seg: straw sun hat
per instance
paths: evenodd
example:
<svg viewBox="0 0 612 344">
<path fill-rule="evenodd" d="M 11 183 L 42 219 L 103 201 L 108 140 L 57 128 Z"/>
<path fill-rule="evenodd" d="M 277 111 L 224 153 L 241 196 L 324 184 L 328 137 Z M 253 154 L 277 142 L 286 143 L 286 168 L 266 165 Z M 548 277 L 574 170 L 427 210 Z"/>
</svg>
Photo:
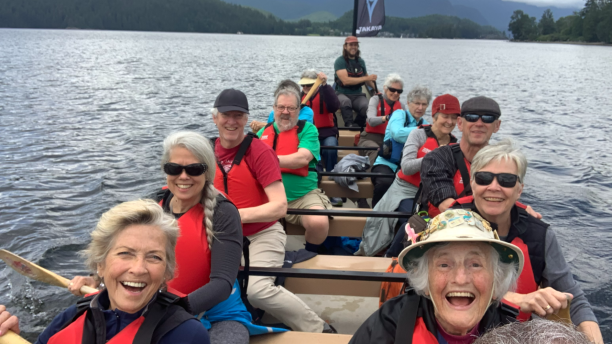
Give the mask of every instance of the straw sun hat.
<svg viewBox="0 0 612 344">
<path fill-rule="evenodd" d="M 461 209 L 450 209 L 432 219 L 429 223 L 427 229 L 417 235 L 413 236 L 413 243 L 401 252 L 398 259 L 401 266 L 404 270 L 408 271 L 411 266 L 411 262 L 419 258 L 429 249 L 439 244 L 457 242 L 484 242 L 488 243 L 496 249 L 499 254 L 500 261 L 506 263 L 515 263 L 518 268 L 518 275 L 522 271 L 524 263 L 524 255 L 520 248 L 512 244 L 500 240 L 496 231 L 492 229 L 490 223 L 474 212 Z"/>
</svg>

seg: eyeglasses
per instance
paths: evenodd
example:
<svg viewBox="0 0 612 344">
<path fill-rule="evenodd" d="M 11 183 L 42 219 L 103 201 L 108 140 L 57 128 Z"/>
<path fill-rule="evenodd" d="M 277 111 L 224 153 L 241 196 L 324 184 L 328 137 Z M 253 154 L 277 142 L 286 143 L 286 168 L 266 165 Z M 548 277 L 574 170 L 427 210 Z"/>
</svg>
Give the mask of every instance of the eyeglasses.
<svg viewBox="0 0 612 344">
<path fill-rule="evenodd" d="M 313 86 L 315 84 L 306 84 L 301 86 L 304 88 L 308 88 Z"/>
<path fill-rule="evenodd" d="M 387 87 L 388 90 L 392 93 L 396 93 L 401 94 L 403 93 L 403 89 L 398 89 L 390 87 Z"/>
<path fill-rule="evenodd" d="M 206 172 L 209 167 L 204 163 L 190 164 L 185 166 L 174 163 L 166 163 L 163 168 L 165 173 L 172 176 L 176 176 L 181 174 L 184 169 L 189 176 L 199 176 Z"/>
<path fill-rule="evenodd" d="M 508 173 L 501 173 L 497 174 L 490 172 L 476 172 L 474 175 L 474 180 L 478 185 L 485 186 L 491 184 L 495 178 L 497 178 L 498 184 L 502 187 L 507 188 L 511 188 L 515 186 L 518 180 L 520 183 L 520 179 L 517 175 Z"/>
<path fill-rule="evenodd" d="M 275 108 L 281 112 L 284 112 L 286 110 L 289 112 L 295 112 L 298 108 L 293 106 L 289 107 L 285 106 L 279 106 L 275 105 Z"/>
<path fill-rule="evenodd" d="M 462 114 L 462 117 L 464 117 L 466 121 L 471 122 L 477 122 L 479 118 L 480 119 L 481 119 L 483 123 L 489 124 L 494 122 L 498 117 L 497 115 L 493 114 Z"/>
</svg>

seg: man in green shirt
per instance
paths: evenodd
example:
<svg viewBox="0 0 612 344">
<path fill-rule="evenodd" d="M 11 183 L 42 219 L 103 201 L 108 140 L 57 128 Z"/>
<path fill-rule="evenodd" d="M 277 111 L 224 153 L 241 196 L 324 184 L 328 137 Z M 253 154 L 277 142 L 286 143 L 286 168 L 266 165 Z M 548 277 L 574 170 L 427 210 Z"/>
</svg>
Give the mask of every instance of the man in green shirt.
<svg viewBox="0 0 612 344">
<path fill-rule="evenodd" d="M 365 95 L 362 91 L 362 87 L 365 83 L 374 90 L 377 74 L 368 75 L 366 65 L 363 59 L 360 58 L 359 43 L 357 37 L 350 36 L 345 39 L 342 56 L 338 57 L 334 63 L 336 90 L 340 103 L 340 107 L 346 127 L 352 126 L 359 127 L 365 127 L 368 101 Z M 353 109 L 358 114 L 353 121 Z"/>
<path fill-rule="evenodd" d="M 300 105 L 300 94 L 293 89 L 288 88 L 279 90 L 276 96 L 274 107 L 274 122 L 259 130 L 257 134 L 260 140 L 272 147 L 278 156 L 281 169 L 282 180 L 284 185 L 288 203 L 288 209 L 332 209 L 331 203 L 328 198 L 318 187 L 318 177 L 315 171 L 320 152 L 320 146 L 317 129 L 312 123 L 298 120 Z M 329 228 L 329 221 L 327 216 L 308 215 L 308 216 L 288 215 L 284 218 L 291 224 L 301 225 L 305 228 L 306 250 L 316 252 L 327 236 Z"/>
</svg>

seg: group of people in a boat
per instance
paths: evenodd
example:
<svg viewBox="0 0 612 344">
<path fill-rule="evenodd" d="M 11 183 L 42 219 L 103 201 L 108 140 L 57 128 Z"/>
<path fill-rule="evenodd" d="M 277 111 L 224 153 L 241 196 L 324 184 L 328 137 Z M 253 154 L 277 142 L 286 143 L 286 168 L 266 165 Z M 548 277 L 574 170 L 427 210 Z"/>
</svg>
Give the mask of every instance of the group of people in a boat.
<svg viewBox="0 0 612 344">
<path fill-rule="evenodd" d="M 374 179 L 374 210 L 412 210 L 415 201 L 427 209 L 430 219 L 425 230 L 418 232 L 391 219 L 368 218 L 358 254 L 372 256 L 381 252 L 396 259 L 407 274 L 410 290 L 384 303 L 357 331 L 350 343 L 473 343 L 479 336 L 482 343 L 503 343 L 494 339 L 522 336 L 536 328 L 556 329 L 538 320 L 531 326 L 511 323 L 558 313 L 571 305 L 571 320 L 579 332 L 569 328 L 554 331 L 579 338 L 574 343 L 604 343 L 597 320 L 583 291 L 573 278 L 554 233 L 534 210 L 518 202 L 524 187 L 527 158 L 507 140 L 489 145 L 490 137 L 500 129 L 502 111 L 495 100 L 479 96 L 460 103 L 454 95 L 440 95 L 433 100 L 431 126 L 422 118 L 432 99 L 432 91 L 420 85 L 408 92 L 406 105 L 399 102 L 405 84 L 397 73 L 387 76 L 381 95 L 367 99 L 360 89 L 364 83 L 374 87 L 377 76 L 368 74 L 356 37 L 348 37 L 334 66 L 336 89 L 327 84 L 326 74 L 305 70 L 299 85 L 290 80 L 282 81 L 274 94 L 273 109 L 267 122 L 249 121 L 249 104 L 245 93 L 231 88 L 219 92 L 210 115 L 218 130 L 218 137 L 212 141 L 196 132 L 174 132 L 164 139 L 160 166 L 167 183 L 153 198 L 122 203 L 105 212 L 92 232 L 90 245 L 82 253 L 92 274 L 73 278 L 68 289 L 78 296 L 83 285 L 99 288 L 100 292 L 86 296 L 54 318 L 36 343 L 249 343 L 249 336 L 284 330 L 253 322 L 252 309 L 262 309 L 294 331 L 334 333 L 335 329 L 286 288 L 275 284 L 275 277 L 249 276 L 246 291 L 237 276 L 244 257 L 255 267 L 283 267 L 287 238 L 279 219 L 305 227 L 305 250 L 317 252 L 329 233 L 328 216 L 287 215 L 287 209 L 332 209 L 332 201 L 318 187 L 317 162 L 330 172 L 338 160 L 336 150 L 321 150 L 320 146 L 338 146 L 338 130 L 334 113 L 340 109 L 345 125 L 365 128 L 356 144 L 360 147 L 382 147 L 390 142 L 390 154 L 368 155 L 373 171 L 396 175 Z M 0 336 L 11 330 L 19 333 L 19 320 L 0 305 Z M 318 79 L 323 82 L 304 108 L 299 105 Z M 249 239 L 248 258 L 243 256 L 243 238 Z M 462 135 L 458 142 L 451 132 L 457 127 Z M 256 133 L 245 134 L 247 127 Z"/>
</svg>

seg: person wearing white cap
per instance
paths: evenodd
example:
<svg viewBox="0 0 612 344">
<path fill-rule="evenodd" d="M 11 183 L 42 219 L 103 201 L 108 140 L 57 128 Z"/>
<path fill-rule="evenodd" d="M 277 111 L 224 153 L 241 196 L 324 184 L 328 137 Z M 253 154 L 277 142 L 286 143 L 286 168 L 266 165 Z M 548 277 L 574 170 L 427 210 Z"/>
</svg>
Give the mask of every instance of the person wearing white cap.
<svg viewBox="0 0 612 344">
<path fill-rule="evenodd" d="M 426 230 L 417 234 L 408 230 L 412 244 L 403 250 L 399 257 L 399 263 L 407 272 L 407 278 L 412 289 L 405 294 L 389 300 L 358 329 L 351 340 L 350 344 L 379 343 L 456 343 L 469 344 L 489 329 L 515 321 L 518 309 L 499 302 L 507 291 L 514 288 L 518 276 L 523 269 L 524 259 L 522 251 L 514 245 L 501 241 L 489 223 L 477 214 L 463 209 L 445 211 L 430 221 Z"/>
</svg>

